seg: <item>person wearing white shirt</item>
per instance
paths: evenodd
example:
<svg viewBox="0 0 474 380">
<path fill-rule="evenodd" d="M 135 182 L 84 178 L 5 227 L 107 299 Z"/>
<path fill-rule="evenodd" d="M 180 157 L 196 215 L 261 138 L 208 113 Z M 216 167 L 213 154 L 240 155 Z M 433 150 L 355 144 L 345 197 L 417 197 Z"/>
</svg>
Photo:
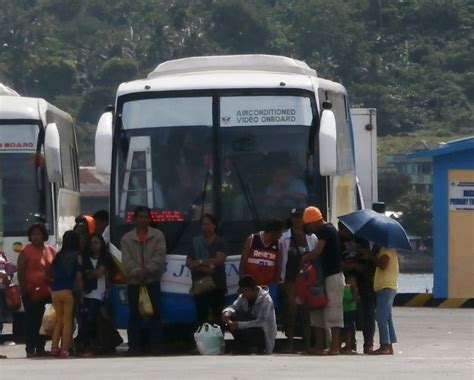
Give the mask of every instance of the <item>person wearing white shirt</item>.
<svg viewBox="0 0 474 380">
<path fill-rule="evenodd" d="M 284 232 L 279 243 L 282 257 L 280 277 L 281 281 L 281 291 L 283 302 L 284 326 L 285 332 L 288 342 L 288 350 L 290 353 L 294 351 L 294 339 L 298 308 L 296 300 L 295 282 L 302 264 L 302 259 L 303 255 L 313 250 L 317 243 L 318 239 L 314 234 L 306 235 L 303 229 L 303 214 L 304 210 L 297 209 L 293 209 L 290 216 L 291 228 Z M 303 338 L 306 349 L 309 349 L 310 343 L 310 326 L 309 313 L 303 310 Z"/>
</svg>

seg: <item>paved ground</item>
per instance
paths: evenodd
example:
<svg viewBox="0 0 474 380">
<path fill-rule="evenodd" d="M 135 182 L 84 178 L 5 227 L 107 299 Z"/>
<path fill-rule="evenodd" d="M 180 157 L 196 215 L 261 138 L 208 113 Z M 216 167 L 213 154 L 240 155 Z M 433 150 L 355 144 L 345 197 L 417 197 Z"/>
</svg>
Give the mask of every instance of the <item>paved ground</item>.
<svg viewBox="0 0 474 380">
<path fill-rule="evenodd" d="M 0 380 L 19 379 L 47 380 L 56 379 L 64 380 L 81 379 L 187 379 L 191 380 L 208 379 L 228 379 L 232 380 L 251 379 L 286 379 L 408 379 L 444 379 L 448 377 L 452 379 L 474 379 L 474 309 L 458 309 L 397 308 L 395 314 L 395 320 L 400 342 L 396 347 L 396 355 L 392 356 L 372 357 L 363 355 L 332 357 L 318 357 L 287 355 L 275 355 L 267 357 L 224 356 L 220 357 L 184 356 L 153 358 L 132 358 L 118 357 L 114 358 L 76 359 L 63 360 L 55 359 L 24 359 L 24 346 L 6 347 L 0 346 L 0 354 L 8 355 L 9 359 L 0 361 Z"/>
</svg>

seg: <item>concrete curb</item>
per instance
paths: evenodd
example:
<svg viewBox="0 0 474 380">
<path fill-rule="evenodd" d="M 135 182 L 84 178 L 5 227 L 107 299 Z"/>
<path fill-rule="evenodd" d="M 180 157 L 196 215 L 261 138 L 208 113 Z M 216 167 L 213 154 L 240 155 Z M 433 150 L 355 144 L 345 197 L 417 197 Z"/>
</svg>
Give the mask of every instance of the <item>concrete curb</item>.
<svg viewBox="0 0 474 380">
<path fill-rule="evenodd" d="M 429 293 L 401 293 L 396 295 L 394 303 L 394 306 L 413 307 L 428 307 L 451 308 L 474 308 L 474 298 L 433 298 L 433 295 Z"/>
</svg>

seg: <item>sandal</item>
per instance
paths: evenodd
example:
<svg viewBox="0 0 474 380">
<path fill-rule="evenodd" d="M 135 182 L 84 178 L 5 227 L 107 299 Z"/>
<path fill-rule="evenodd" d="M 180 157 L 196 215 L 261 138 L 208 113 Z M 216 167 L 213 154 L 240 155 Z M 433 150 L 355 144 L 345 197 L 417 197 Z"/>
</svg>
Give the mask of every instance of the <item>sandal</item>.
<svg viewBox="0 0 474 380">
<path fill-rule="evenodd" d="M 352 349 L 347 348 L 347 349 L 345 348 L 341 350 L 340 354 L 343 355 L 356 355 L 358 354 L 357 351 L 356 351 Z"/>
<path fill-rule="evenodd" d="M 307 350 L 307 354 L 309 355 L 318 356 L 322 356 L 324 351 L 322 350 L 321 350 L 314 348 L 310 348 Z"/>
<path fill-rule="evenodd" d="M 369 355 L 393 355 L 393 351 L 389 350 L 391 349 L 386 347 L 382 348 L 382 347 L 378 349 L 371 352 Z"/>
<path fill-rule="evenodd" d="M 322 353 L 323 356 L 336 356 L 340 355 L 340 351 L 338 350 L 334 350 L 326 349 L 328 350 L 324 350 Z"/>
</svg>

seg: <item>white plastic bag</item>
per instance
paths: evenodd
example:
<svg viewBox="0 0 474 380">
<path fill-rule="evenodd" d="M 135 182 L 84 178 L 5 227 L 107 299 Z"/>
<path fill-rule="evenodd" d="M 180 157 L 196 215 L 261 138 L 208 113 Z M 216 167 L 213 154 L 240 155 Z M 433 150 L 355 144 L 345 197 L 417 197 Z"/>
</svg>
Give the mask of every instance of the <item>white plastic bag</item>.
<svg viewBox="0 0 474 380">
<path fill-rule="evenodd" d="M 43 316 L 42 323 L 39 332 L 40 336 L 41 335 L 52 337 L 55 324 L 56 324 L 56 315 L 54 307 L 50 304 L 46 304 L 45 311 Z"/>
<path fill-rule="evenodd" d="M 194 336 L 197 348 L 201 355 L 219 355 L 224 353 L 225 347 L 224 336 L 221 329 L 218 325 L 212 325 L 208 323 L 205 323 L 195 332 Z"/>
</svg>

